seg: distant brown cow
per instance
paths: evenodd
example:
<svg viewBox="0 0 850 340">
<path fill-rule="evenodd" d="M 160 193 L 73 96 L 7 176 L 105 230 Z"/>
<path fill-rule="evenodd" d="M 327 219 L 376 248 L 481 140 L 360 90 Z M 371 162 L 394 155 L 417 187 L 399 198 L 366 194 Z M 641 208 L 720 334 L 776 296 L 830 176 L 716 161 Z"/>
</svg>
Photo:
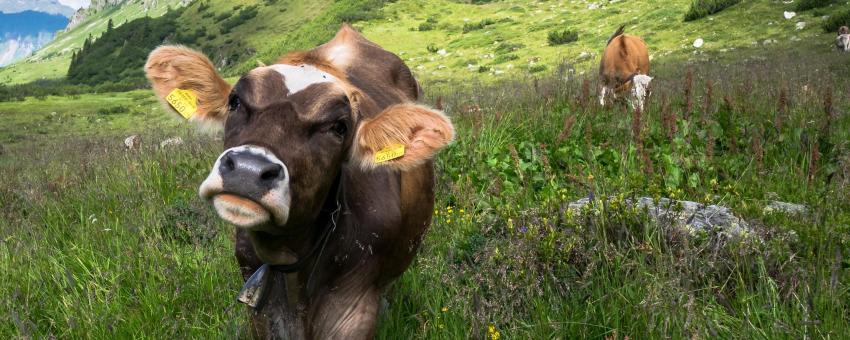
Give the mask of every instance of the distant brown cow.
<svg viewBox="0 0 850 340">
<path fill-rule="evenodd" d="M 600 89 L 600 104 L 605 105 L 606 94 L 615 97 L 620 96 L 632 90 L 637 100 L 636 105 L 642 108 L 646 89 L 651 78 L 647 76 L 650 64 L 647 47 L 643 40 L 636 36 L 623 34 L 625 26 L 621 26 L 610 38 L 603 53 L 599 71 Z M 636 76 L 644 75 L 638 78 L 639 81 L 634 81 Z"/>
<path fill-rule="evenodd" d="M 455 132 L 449 119 L 440 112 L 415 103 L 421 97 L 421 89 L 402 59 L 369 41 L 349 26 L 343 26 L 331 41 L 309 51 L 289 53 L 273 65 L 254 68 L 232 86 L 218 75 L 212 63 L 202 54 L 181 46 L 162 46 L 151 53 L 145 67 L 147 76 L 166 108 L 177 111 L 191 122 L 224 126 L 224 149 L 200 188 L 200 196 L 211 203 L 221 218 L 237 226 L 235 245 L 237 259 L 246 283 L 238 299 L 252 307 L 254 336 L 262 338 L 315 339 L 364 339 L 375 335 L 381 290 L 407 270 L 430 224 L 434 207 L 435 173 L 432 157 L 452 140 Z"/>
</svg>

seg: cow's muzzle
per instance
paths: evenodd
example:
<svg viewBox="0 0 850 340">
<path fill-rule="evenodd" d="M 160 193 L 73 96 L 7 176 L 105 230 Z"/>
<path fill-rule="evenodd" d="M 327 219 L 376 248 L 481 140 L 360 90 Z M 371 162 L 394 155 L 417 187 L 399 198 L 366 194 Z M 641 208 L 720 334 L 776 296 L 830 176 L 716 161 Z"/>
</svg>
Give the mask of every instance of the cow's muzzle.
<svg viewBox="0 0 850 340">
<path fill-rule="evenodd" d="M 211 200 L 220 217 L 237 226 L 248 229 L 260 229 L 271 224 L 284 225 L 288 218 L 290 203 L 289 174 L 286 165 L 266 148 L 252 145 L 242 145 L 224 151 L 218 158 L 209 175 L 200 186 L 199 193 L 202 198 Z"/>
</svg>

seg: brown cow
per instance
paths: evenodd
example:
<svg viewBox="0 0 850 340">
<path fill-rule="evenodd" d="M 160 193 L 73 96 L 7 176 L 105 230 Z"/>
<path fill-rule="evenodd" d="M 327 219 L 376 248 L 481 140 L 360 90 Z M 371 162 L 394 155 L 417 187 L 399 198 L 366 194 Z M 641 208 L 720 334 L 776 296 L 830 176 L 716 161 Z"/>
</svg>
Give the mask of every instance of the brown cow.
<svg viewBox="0 0 850 340">
<path fill-rule="evenodd" d="M 649 71 L 650 63 L 646 44 L 640 37 L 624 34 L 625 26 L 621 26 L 609 39 L 603 54 L 599 70 L 600 88 L 600 104 L 605 106 L 605 96 L 610 93 L 614 98 L 632 90 L 637 100 L 637 104 L 642 109 L 646 88 L 651 78 L 646 76 Z M 640 81 L 635 81 L 635 76 L 645 75 L 637 79 Z"/>
<path fill-rule="evenodd" d="M 164 106 L 182 112 L 189 106 L 190 122 L 224 126 L 224 152 L 218 157 L 207 179 L 200 185 L 200 196 L 210 201 L 221 218 L 237 226 L 235 250 L 246 284 L 239 298 L 254 308 L 252 320 L 254 336 L 265 338 L 357 339 L 368 338 L 375 333 L 380 294 L 387 285 L 402 274 L 410 264 L 429 225 L 433 213 L 435 178 L 432 156 L 454 139 L 454 129 L 449 119 L 440 112 L 414 103 L 422 95 L 417 81 L 400 58 L 369 41 L 349 26 L 343 26 L 332 40 L 309 51 L 289 53 L 273 65 L 254 68 L 231 86 L 218 75 L 210 61 L 202 54 L 181 46 L 161 46 L 151 53 L 144 69 L 156 93 L 165 102 L 173 103 L 172 93 L 176 89 L 192 91 L 177 103 Z"/>
</svg>

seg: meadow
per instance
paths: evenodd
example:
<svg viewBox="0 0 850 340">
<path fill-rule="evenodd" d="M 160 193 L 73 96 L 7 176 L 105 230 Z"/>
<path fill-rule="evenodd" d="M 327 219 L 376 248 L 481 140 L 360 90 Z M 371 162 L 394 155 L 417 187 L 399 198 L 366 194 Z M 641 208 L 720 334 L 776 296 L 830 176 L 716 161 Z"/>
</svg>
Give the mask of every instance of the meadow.
<svg viewBox="0 0 850 340">
<path fill-rule="evenodd" d="M 738 58 L 703 57 L 698 61 L 659 58 L 654 65 L 652 92 L 645 112 L 632 111 L 627 105 L 599 106 L 595 94 L 596 80 L 565 61 L 545 72 L 525 73 L 499 81 L 470 80 L 464 83 L 424 83 L 428 104 L 441 105 L 456 125 L 458 140 L 438 156 L 438 195 L 433 224 L 413 266 L 388 289 L 377 336 L 382 339 L 540 338 L 844 338 L 850 336 L 850 88 L 848 56 L 807 49 L 742 51 Z M 219 136 L 202 134 L 166 115 L 148 90 L 0 102 L 0 174 L 0 270 L 5 274 L 0 284 L 0 338 L 244 338 L 248 311 L 233 298 L 241 286 L 232 246 L 233 228 L 220 221 L 210 207 L 197 196 L 197 188 L 221 149 Z M 710 232 L 690 234 L 647 218 L 645 212 L 623 207 L 624 200 L 643 196 L 672 198 L 726 206 L 749 223 L 748 237 L 737 238 Z M 806 204 L 806 213 L 764 212 L 771 200 Z M 122 139 L 133 133 L 142 137 L 140 150 L 125 150 Z M 174 135 L 184 138 L 183 146 L 159 147 L 159 142 Z M 594 202 L 581 212 L 569 208 L 569 203 L 586 197 Z"/>
</svg>

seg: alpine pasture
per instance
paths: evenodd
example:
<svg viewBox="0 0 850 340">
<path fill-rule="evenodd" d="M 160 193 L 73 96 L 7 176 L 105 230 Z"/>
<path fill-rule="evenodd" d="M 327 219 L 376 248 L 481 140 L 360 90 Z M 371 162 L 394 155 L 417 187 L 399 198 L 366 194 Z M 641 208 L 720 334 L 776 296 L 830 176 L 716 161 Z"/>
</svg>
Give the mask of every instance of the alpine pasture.
<svg viewBox="0 0 850 340">
<path fill-rule="evenodd" d="M 834 52 L 835 33 L 822 28 L 846 9 L 834 4 L 798 11 L 796 4 L 749 0 L 685 23 L 691 1 L 670 1 L 662 7 L 643 2 L 517 1 L 426 1 L 368 2 L 366 9 L 379 15 L 341 16 L 351 1 L 317 2 L 310 8 L 282 1 L 237 1 L 258 8 L 257 18 L 215 38 L 215 44 L 242 37 L 258 54 L 239 57 L 223 71 L 232 78 L 287 48 L 309 48 L 346 18 L 371 39 L 401 56 L 421 82 L 428 105 L 441 107 L 455 124 L 457 140 L 437 157 L 437 202 L 432 225 L 411 268 L 385 292 L 377 337 L 382 339 L 765 338 L 844 338 L 850 336 L 850 78 L 850 55 Z M 248 309 L 234 300 L 242 282 L 233 253 L 234 227 L 223 222 L 196 191 L 221 151 L 221 136 L 196 129 L 165 112 L 148 88 L 129 91 L 71 94 L 49 93 L 0 101 L 0 272 L 5 273 L 0 284 L 0 338 L 246 338 Z M 627 33 L 644 36 L 652 56 L 651 92 L 641 113 L 624 102 L 601 107 L 597 99 L 597 60 L 609 35 L 623 23 Z M 696 229 L 649 217 L 650 212 L 628 204 L 644 196 L 723 206 L 746 223 L 740 234 L 717 229 Z M 274 18 L 310 10 L 313 19 L 286 27 L 287 37 L 270 30 L 258 18 Z M 204 10 L 219 14 L 235 5 L 233 1 L 192 1 L 179 18 Z M 141 137 L 138 150 L 126 149 L 123 140 L 132 134 Z M 775 210 L 776 202 L 800 204 L 802 211 Z M 565 29 L 577 31 L 577 40 L 557 44 Z M 182 145 L 160 145 L 171 137 L 182 137 Z M 212 15 L 197 22 L 205 27 L 215 25 Z M 784 19 L 783 11 L 796 11 L 794 19 Z M 694 48 L 697 37 L 707 42 Z"/>
</svg>

